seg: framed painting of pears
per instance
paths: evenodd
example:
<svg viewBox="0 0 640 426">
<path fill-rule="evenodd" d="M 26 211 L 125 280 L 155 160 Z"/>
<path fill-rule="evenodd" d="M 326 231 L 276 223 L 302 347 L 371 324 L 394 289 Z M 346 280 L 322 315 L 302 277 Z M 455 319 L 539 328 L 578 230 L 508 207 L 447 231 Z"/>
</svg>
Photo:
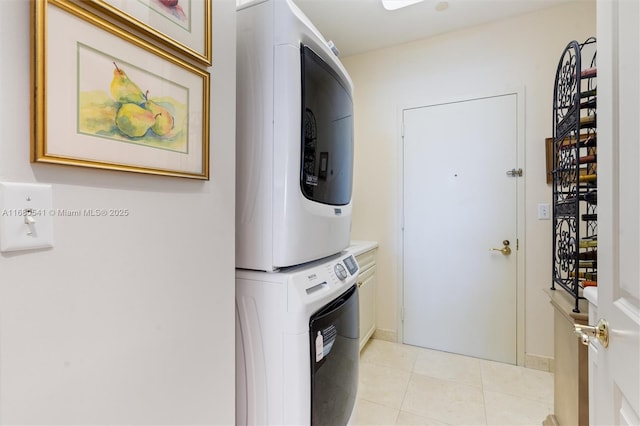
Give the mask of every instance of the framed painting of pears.
<svg viewBox="0 0 640 426">
<path fill-rule="evenodd" d="M 112 22 L 90 13 L 69 0 L 32 1 L 32 36 L 34 53 L 32 57 L 33 116 L 32 161 L 201 179 L 209 179 L 209 103 L 210 81 L 209 73 L 123 30 Z"/>
<path fill-rule="evenodd" d="M 206 65 L 211 65 L 212 39 L 211 10 L 213 0 L 89 0 L 84 0 L 83 5 L 91 5 L 115 19 L 137 30 L 141 31 L 161 44 L 186 55 Z"/>
</svg>

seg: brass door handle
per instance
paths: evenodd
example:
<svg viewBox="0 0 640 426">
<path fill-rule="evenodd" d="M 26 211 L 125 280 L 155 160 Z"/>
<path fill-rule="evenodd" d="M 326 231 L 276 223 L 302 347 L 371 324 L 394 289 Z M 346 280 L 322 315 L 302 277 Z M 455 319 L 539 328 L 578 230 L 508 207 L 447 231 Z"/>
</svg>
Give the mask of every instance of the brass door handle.
<svg viewBox="0 0 640 426">
<path fill-rule="evenodd" d="M 494 251 L 500 251 L 503 255 L 507 256 L 511 254 L 511 251 L 510 244 L 509 240 L 504 240 L 503 243 L 504 247 L 500 248 L 492 248 L 489 250 Z"/>
<path fill-rule="evenodd" d="M 590 337 L 596 337 L 600 342 L 604 348 L 608 347 L 609 339 L 609 327 L 607 321 L 601 318 L 595 326 L 576 324 L 574 324 L 574 330 L 575 334 L 581 338 L 581 342 L 585 345 L 589 345 Z"/>
</svg>

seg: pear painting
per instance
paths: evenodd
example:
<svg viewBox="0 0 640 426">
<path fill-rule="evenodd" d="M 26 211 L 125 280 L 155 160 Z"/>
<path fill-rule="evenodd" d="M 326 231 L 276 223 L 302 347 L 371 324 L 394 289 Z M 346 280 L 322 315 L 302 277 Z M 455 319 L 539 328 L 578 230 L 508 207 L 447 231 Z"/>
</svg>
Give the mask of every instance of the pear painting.
<svg viewBox="0 0 640 426">
<path fill-rule="evenodd" d="M 86 80 L 91 83 L 80 84 L 78 100 L 78 129 L 79 133 L 160 149 L 187 153 L 188 121 L 188 109 L 186 103 L 188 96 L 186 89 L 172 82 L 168 82 L 148 71 L 133 67 L 119 61 L 109 60 L 109 64 L 112 69 L 108 76 L 103 68 L 107 64 L 107 60 L 100 60 L 98 66 L 92 62 L 93 69 L 99 68 L 103 80 L 97 77 L 95 71 Z M 166 89 L 167 94 L 161 95 L 162 89 Z M 186 100 L 181 102 L 177 98 Z"/>
<path fill-rule="evenodd" d="M 122 69 L 114 62 L 115 68 L 110 86 L 110 91 L 114 99 L 120 106 L 116 112 L 115 123 L 118 129 L 125 135 L 132 138 L 139 138 L 145 136 L 149 130 L 160 136 L 165 136 L 174 128 L 174 121 L 173 116 L 169 110 L 148 97 L 149 91 L 144 94 L 137 84 L 132 81 Z"/>
<path fill-rule="evenodd" d="M 110 90 L 115 101 L 122 104 L 131 103 L 139 104 L 146 100 L 146 99 L 140 88 L 133 82 L 129 78 L 123 70 L 119 69 L 115 61 L 114 64 L 115 68 L 112 83 L 111 81 Z"/>
<path fill-rule="evenodd" d="M 115 122 L 119 130 L 124 134 L 130 137 L 143 137 L 156 122 L 156 116 L 150 111 L 141 107 L 134 103 L 126 103 L 121 106 L 116 113 Z"/>
<path fill-rule="evenodd" d="M 163 136 L 169 133 L 174 127 L 174 121 L 173 116 L 169 109 L 162 106 L 160 104 L 149 99 L 149 92 L 147 91 L 145 98 L 144 108 L 154 114 L 154 122 L 150 129 L 159 136 Z"/>
</svg>

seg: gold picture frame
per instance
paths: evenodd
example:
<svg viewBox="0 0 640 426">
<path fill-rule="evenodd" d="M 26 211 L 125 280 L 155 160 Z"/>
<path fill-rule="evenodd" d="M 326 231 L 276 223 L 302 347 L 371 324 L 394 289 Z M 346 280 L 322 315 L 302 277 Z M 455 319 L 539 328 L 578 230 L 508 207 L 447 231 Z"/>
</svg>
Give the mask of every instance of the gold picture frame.
<svg viewBox="0 0 640 426">
<path fill-rule="evenodd" d="M 553 176 L 552 172 L 553 168 L 553 159 L 554 151 L 553 138 L 545 138 L 545 146 L 546 180 L 546 184 L 553 184 Z"/>
<path fill-rule="evenodd" d="M 152 39 L 164 46 L 208 66 L 212 65 L 212 0 L 81 0 L 81 5 L 92 6 L 117 21 L 143 33 Z"/>
<path fill-rule="evenodd" d="M 90 12 L 67 0 L 32 1 L 32 110 L 33 122 L 31 160 L 37 163 L 49 163 L 199 179 L 209 179 L 209 109 L 210 77 L 209 73 L 123 30 L 117 25 Z"/>
<path fill-rule="evenodd" d="M 546 183 L 550 185 L 553 183 L 553 178 L 554 156 L 555 152 L 554 143 L 554 138 L 550 137 L 551 138 L 545 138 L 545 154 L 546 176 Z M 581 143 L 586 141 L 590 137 L 595 137 L 595 132 L 594 134 L 588 133 L 583 133 L 579 135 L 579 140 Z M 562 141 L 562 146 L 571 144 L 575 142 L 575 138 L 569 137 L 565 137 Z M 581 168 L 580 173 L 582 175 L 587 174 L 587 170 Z"/>
</svg>

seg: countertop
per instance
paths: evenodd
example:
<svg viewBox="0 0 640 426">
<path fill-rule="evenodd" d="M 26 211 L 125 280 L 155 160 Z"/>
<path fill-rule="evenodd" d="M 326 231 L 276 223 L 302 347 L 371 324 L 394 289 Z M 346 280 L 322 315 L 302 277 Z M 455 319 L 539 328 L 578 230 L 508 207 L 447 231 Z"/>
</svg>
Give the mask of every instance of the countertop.
<svg viewBox="0 0 640 426">
<path fill-rule="evenodd" d="M 378 247 L 378 243 L 375 241 L 365 241 L 355 240 L 350 242 L 350 246 L 346 249 L 355 256 L 357 256 L 370 250 L 374 249 Z"/>
<path fill-rule="evenodd" d="M 580 313 L 572 312 L 575 305 L 575 301 L 562 287 L 555 290 L 547 289 L 544 290 L 550 299 L 550 303 L 572 323 L 576 321 L 584 323 L 588 322 L 588 302 L 584 299 L 580 299 L 579 303 Z"/>
</svg>

